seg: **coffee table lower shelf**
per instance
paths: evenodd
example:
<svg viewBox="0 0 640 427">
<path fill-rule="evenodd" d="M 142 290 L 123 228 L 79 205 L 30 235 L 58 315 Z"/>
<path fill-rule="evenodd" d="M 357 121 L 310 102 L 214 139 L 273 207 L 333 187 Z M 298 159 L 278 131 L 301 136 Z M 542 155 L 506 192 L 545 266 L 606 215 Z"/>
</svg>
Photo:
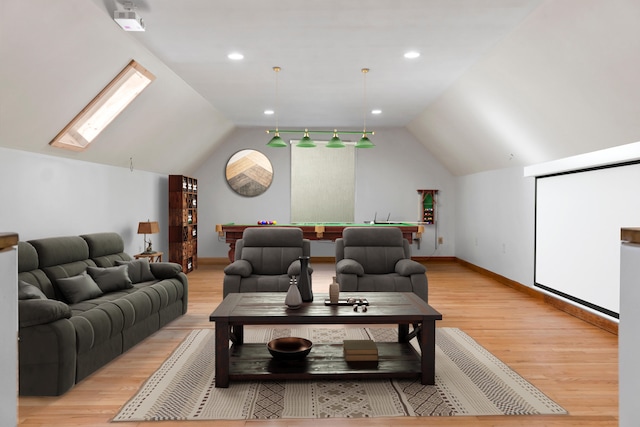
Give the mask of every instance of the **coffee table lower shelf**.
<svg viewBox="0 0 640 427">
<path fill-rule="evenodd" d="M 298 360 L 277 360 L 273 358 L 264 344 L 245 344 L 239 345 L 231 345 L 230 353 L 229 380 L 296 380 L 319 379 L 359 379 L 386 378 L 390 379 L 405 378 L 419 378 L 421 374 L 421 365 L 420 356 L 409 343 L 376 343 L 378 348 L 378 362 L 346 362 L 343 356 L 343 344 L 314 344 L 310 353 L 306 358 Z"/>
</svg>

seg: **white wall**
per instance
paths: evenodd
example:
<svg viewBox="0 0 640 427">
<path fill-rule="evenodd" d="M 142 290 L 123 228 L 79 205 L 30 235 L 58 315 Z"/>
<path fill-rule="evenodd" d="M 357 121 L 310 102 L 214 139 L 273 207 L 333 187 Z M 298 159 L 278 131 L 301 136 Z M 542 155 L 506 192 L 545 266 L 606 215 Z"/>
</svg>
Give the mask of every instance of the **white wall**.
<svg viewBox="0 0 640 427">
<path fill-rule="evenodd" d="M 534 248 L 534 222 L 535 182 L 533 178 L 523 176 L 521 166 L 497 170 L 458 177 L 456 181 L 456 215 L 455 228 L 456 232 L 455 253 L 456 257 L 527 286 L 533 286 Z"/>
<path fill-rule="evenodd" d="M 125 251 L 132 255 L 143 250 L 143 236 L 136 235 L 138 221 L 155 220 L 160 222 L 160 233 L 151 237 L 154 249 L 164 251 L 168 259 L 168 197 L 167 193 L 168 179 L 165 175 L 91 163 L 9 149 L 0 148 L 0 211 L 0 229 L 10 232 L 17 232 L 22 241 L 38 238 L 111 231 L 120 233 L 125 241 Z"/>
<path fill-rule="evenodd" d="M 229 246 L 215 232 L 215 224 L 234 222 L 240 224 L 252 224 L 262 219 L 288 223 L 290 219 L 290 154 L 287 148 L 280 149 L 265 147 L 269 139 L 263 129 L 245 128 L 236 130 L 192 176 L 198 178 L 200 194 L 199 198 L 198 217 L 199 228 L 198 251 L 200 257 L 226 257 Z M 372 221 L 377 211 L 378 219 L 385 218 L 391 212 L 390 220 L 407 221 L 418 221 L 420 217 L 420 198 L 417 189 L 438 189 L 438 234 L 444 238 L 444 244 L 435 249 L 435 226 L 427 226 L 419 250 L 416 243 L 412 248 L 413 256 L 453 256 L 455 252 L 454 214 L 455 204 L 453 177 L 406 129 L 377 129 L 372 141 L 377 145 L 374 149 L 356 150 L 356 189 L 355 222 Z M 249 148 L 259 150 L 269 158 L 273 166 L 274 178 L 271 187 L 260 196 L 249 198 L 238 195 L 230 189 L 225 180 L 225 167 L 228 160 L 236 151 Z M 317 241 L 312 243 L 312 254 L 316 256 L 334 256 L 334 243 Z"/>
<path fill-rule="evenodd" d="M 17 415 L 16 407 L 17 403 L 17 391 L 16 387 L 18 371 L 18 344 L 17 340 L 18 326 L 18 316 L 17 267 L 17 245 L 0 251 L 0 286 L 2 286 L 2 298 L 0 302 L 0 313 L 1 317 L 0 338 L 2 345 L 0 349 L 0 376 L 3 380 L 0 386 L 0 426 L 11 426 L 16 425 Z"/>
<path fill-rule="evenodd" d="M 638 355 L 640 351 L 640 330 L 638 326 L 640 322 L 640 313 L 637 308 L 640 301 L 640 244 L 622 243 L 620 250 L 620 314 L 619 337 L 619 426 L 624 427 L 632 427 L 640 425 L 640 414 L 637 409 L 638 399 L 640 395 L 640 367 L 637 362 Z"/>
</svg>

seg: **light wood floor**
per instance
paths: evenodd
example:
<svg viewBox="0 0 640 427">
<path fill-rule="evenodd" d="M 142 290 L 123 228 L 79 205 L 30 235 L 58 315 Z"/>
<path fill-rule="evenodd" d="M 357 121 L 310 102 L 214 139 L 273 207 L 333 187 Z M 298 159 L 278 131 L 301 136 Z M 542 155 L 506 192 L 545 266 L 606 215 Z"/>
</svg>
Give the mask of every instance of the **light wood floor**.
<svg viewBox="0 0 640 427">
<path fill-rule="evenodd" d="M 222 427 L 365 426 L 371 427 L 454 426 L 616 426 L 618 417 L 618 354 L 617 337 L 453 262 L 428 262 L 429 303 L 444 315 L 438 326 L 457 327 L 462 329 L 513 369 L 569 411 L 569 416 L 448 417 L 444 418 L 401 418 L 301 420 L 251 421 L 110 423 L 111 419 L 190 331 L 195 328 L 212 328 L 207 316 L 221 300 L 222 266 L 202 266 L 190 274 L 189 312 L 77 385 L 63 396 L 48 398 L 23 397 L 19 399 L 18 416 L 20 426 L 141 426 L 164 427 L 195 425 Z M 333 264 L 314 264 L 314 292 L 328 292 Z"/>
</svg>

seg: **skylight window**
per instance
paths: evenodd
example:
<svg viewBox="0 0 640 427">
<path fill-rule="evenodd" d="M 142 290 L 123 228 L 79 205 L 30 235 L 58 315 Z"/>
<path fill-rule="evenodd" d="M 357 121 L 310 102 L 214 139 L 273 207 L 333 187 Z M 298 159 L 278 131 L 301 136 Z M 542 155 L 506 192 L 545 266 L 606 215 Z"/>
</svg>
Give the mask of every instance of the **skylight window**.
<svg viewBox="0 0 640 427">
<path fill-rule="evenodd" d="M 133 59 L 72 121 L 49 143 L 53 146 L 78 151 L 84 150 L 106 127 L 112 121 L 154 80 L 155 76 L 135 61 Z"/>
</svg>

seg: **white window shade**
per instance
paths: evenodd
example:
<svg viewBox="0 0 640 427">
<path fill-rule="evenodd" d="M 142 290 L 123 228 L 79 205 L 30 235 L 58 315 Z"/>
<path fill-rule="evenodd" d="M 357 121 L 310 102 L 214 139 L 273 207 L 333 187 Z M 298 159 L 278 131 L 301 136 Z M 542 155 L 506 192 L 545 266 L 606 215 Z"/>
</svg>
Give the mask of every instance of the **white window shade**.
<svg viewBox="0 0 640 427">
<path fill-rule="evenodd" d="M 343 148 L 336 149 L 323 147 L 327 142 L 315 141 L 319 148 L 301 148 L 291 143 L 291 223 L 344 222 L 348 223 L 354 221 L 355 204 L 355 149 L 352 143 Z"/>
</svg>

